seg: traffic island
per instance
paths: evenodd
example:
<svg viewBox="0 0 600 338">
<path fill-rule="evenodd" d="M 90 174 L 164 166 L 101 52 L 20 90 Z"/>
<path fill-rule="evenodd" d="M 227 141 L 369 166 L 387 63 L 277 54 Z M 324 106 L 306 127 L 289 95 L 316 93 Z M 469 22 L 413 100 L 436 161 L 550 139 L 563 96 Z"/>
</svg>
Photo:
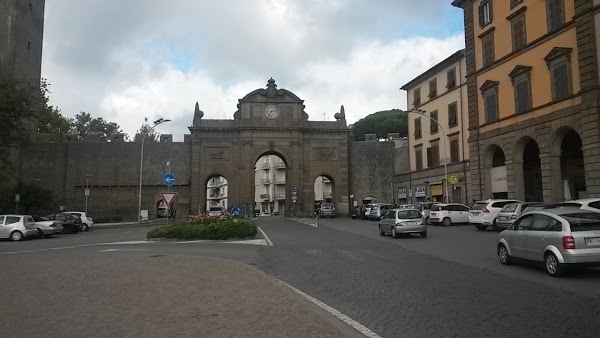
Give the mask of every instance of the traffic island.
<svg viewBox="0 0 600 338">
<path fill-rule="evenodd" d="M 147 233 L 147 239 L 151 240 L 168 239 L 195 240 L 218 240 L 241 239 L 253 239 L 256 237 L 258 230 L 254 221 L 249 219 L 235 219 L 228 217 L 217 217 L 219 218 L 197 216 L 185 221 L 179 221 L 175 223 L 161 226 L 152 230 Z"/>
</svg>

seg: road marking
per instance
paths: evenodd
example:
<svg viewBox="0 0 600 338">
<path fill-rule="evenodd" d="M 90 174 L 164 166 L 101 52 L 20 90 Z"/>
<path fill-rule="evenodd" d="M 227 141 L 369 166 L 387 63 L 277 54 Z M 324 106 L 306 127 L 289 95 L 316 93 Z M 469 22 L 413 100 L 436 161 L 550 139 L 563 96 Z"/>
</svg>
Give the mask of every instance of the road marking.
<svg viewBox="0 0 600 338">
<path fill-rule="evenodd" d="M 256 245 L 260 245 L 267 246 L 269 245 L 265 239 L 253 239 L 255 240 L 251 240 L 231 241 L 225 241 L 221 243 L 232 244 L 237 244 Z"/>
<path fill-rule="evenodd" d="M 269 246 L 274 246 L 273 242 L 270 239 L 264 231 L 259 227 L 258 228 L 258 229 L 261 233 L 265 239 L 266 241 Z"/>
<path fill-rule="evenodd" d="M 147 249 L 104 249 L 106 250 L 101 250 L 98 252 L 107 252 L 124 251 L 140 251 L 149 250 Z"/>
<path fill-rule="evenodd" d="M 316 220 L 314 224 L 307 221 L 302 220 L 297 218 L 286 217 L 287 219 L 303 224 L 311 226 L 317 228 L 318 226 L 317 221 L 316 223 Z"/>
<path fill-rule="evenodd" d="M 344 314 L 334 308 L 303 292 L 284 282 L 280 280 L 278 281 L 306 299 L 333 315 L 337 318 L 349 325 L 367 337 L 380 338 L 382 337 L 380 336 L 363 325 Z"/>
</svg>

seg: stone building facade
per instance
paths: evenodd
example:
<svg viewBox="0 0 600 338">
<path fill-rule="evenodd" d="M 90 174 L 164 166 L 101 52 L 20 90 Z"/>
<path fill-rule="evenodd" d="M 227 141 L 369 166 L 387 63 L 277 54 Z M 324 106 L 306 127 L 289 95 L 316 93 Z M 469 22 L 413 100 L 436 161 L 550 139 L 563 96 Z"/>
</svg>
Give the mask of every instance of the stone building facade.
<svg viewBox="0 0 600 338">
<path fill-rule="evenodd" d="M 18 0 L 4 0 L 0 2 L 0 78 L 5 79 L 7 78 L 19 80 L 24 80 L 39 81 L 41 74 L 41 65 L 43 42 L 44 16 L 45 0 L 26 1 Z"/>
<path fill-rule="evenodd" d="M 563 1 L 555 0 L 538 1 L 534 0 L 509 1 L 487 0 L 456 0 L 451 3 L 464 10 L 466 68 L 469 118 L 470 186 L 469 194 L 475 198 L 509 197 L 529 201 L 555 202 L 567 199 L 600 196 L 600 159 L 599 136 L 600 124 L 598 102 L 598 63 L 596 14 L 599 10 L 598 1 L 586 0 Z"/>
</svg>

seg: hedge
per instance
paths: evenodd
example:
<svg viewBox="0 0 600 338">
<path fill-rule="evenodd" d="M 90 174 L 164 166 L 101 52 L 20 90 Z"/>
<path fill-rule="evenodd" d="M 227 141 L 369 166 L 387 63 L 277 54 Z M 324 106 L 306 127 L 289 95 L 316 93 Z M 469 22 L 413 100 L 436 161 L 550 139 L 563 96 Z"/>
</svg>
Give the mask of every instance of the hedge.
<svg viewBox="0 0 600 338">
<path fill-rule="evenodd" d="M 186 221 L 165 225 L 152 230 L 147 233 L 147 239 L 163 238 L 176 239 L 187 239 L 185 240 L 196 239 L 221 240 L 254 238 L 257 233 L 257 227 L 254 222 L 250 220 L 240 219 L 236 223 L 231 219 L 204 219 L 195 221 Z"/>
</svg>

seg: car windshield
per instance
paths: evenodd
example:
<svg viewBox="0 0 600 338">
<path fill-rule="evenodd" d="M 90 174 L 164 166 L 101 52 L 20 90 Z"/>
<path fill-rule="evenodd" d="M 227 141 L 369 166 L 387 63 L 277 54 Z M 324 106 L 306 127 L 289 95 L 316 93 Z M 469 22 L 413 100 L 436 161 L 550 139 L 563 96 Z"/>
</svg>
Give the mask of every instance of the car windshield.
<svg viewBox="0 0 600 338">
<path fill-rule="evenodd" d="M 600 230 L 600 213 L 591 212 L 587 213 L 573 213 L 560 215 L 564 218 L 570 223 L 571 230 L 572 232 L 587 231 L 596 230 Z"/>
<path fill-rule="evenodd" d="M 322 209 L 332 209 L 334 208 L 333 204 L 327 203 L 322 205 Z"/>
<path fill-rule="evenodd" d="M 502 209 L 501 212 L 515 212 L 518 206 L 518 204 L 516 203 L 506 204 Z"/>
<path fill-rule="evenodd" d="M 418 219 L 422 218 L 422 217 L 421 213 L 417 210 L 400 210 L 402 211 L 398 211 L 398 215 L 397 218 L 400 219 Z"/>
<path fill-rule="evenodd" d="M 472 206 L 471 210 L 483 210 L 484 208 L 487 204 L 487 202 L 485 203 L 477 203 Z"/>
</svg>

